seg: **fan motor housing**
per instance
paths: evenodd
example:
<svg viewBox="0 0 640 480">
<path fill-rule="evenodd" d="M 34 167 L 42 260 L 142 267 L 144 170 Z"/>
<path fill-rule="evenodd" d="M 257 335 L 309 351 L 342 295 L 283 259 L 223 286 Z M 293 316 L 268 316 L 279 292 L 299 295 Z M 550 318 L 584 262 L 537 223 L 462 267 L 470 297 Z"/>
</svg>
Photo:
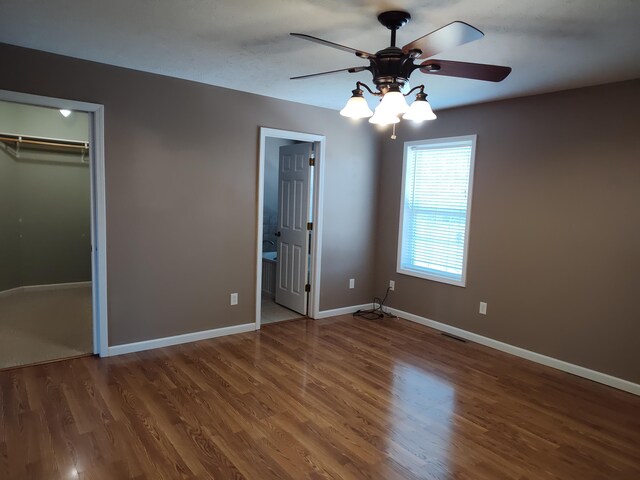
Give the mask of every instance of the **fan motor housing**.
<svg viewBox="0 0 640 480">
<path fill-rule="evenodd" d="M 391 86 L 397 86 L 402 87 L 408 80 L 411 74 L 416 67 L 412 58 L 403 53 L 401 49 L 397 47 L 388 47 L 377 52 L 375 57 L 369 58 L 370 62 L 370 70 L 373 76 L 373 81 L 380 91 L 384 92 Z"/>
</svg>

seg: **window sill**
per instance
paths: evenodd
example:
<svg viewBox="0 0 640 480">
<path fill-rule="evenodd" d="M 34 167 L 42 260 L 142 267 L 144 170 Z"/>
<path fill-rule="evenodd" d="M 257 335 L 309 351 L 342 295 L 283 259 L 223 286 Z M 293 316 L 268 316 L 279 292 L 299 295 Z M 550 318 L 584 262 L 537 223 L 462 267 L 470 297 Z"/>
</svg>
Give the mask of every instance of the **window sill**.
<svg viewBox="0 0 640 480">
<path fill-rule="evenodd" d="M 466 278 L 463 276 L 462 280 L 458 280 L 432 274 L 429 274 L 416 271 L 399 268 L 397 268 L 396 272 L 405 275 L 432 281 L 460 287 L 465 288 L 466 286 Z"/>
</svg>

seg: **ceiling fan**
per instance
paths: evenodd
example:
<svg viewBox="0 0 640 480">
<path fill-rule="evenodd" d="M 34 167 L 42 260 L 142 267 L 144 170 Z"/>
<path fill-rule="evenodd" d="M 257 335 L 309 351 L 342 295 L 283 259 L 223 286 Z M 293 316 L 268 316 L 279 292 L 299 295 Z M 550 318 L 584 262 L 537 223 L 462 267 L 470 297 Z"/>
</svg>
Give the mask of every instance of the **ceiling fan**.
<svg viewBox="0 0 640 480">
<path fill-rule="evenodd" d="M 476 28 L 464 22 L 455 21 L 415 40 L 401 47 L 396 46 L 396 32 L 410 20 L 410 13 L 403 11 L 386 11 L 378 15 L 379 22 L 392 31 L 390 46 L 375 53 L 370 53 L 304 34 L 292 33 L 290 35 L 351 53 L 369 62 L 369 66 L 359 66 L 293 77 L 291 79 L 301 79 L 342 72 L 355 73 L 367 70 L 372 74 L 376 90 L 370 88 L 362 82 L 356 82 L 356 87 L 341 114 L 351 118 L 363 118 L 370 117 L 369 122 L 384 125 L 399 123 L 401 114 L 405 119 L 417 121 L 435 119 L 436 117 L 426 99 L 423 85 L 417 86 L 404 93 L 412 73 L 417 70 L 424 74 L 455 77 L 496 82 L 504 80 L 511 71 L 510 67 L 436 59 L 430 58 L 442 51 L 480 39 L 485 35 Z M 361 86 L 374 96 L 381 97 L 381 101 L 375 110 L 375 114 L 368 108 Z M 418 89 L 415 101 L 409 106 L 404 98 Z"/>
</svg>

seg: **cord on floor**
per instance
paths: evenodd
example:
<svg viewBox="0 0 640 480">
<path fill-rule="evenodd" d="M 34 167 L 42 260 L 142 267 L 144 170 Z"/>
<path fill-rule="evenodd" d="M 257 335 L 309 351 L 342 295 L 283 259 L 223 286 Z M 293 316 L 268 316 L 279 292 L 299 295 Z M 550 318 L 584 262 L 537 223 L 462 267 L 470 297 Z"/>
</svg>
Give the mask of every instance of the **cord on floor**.
<svg viewBox="0 0 640 480">
<path fill-rule="evenodd" d="M 384 310 L 384 304 L 388 296 L 391 289 L 389 286 L 382 301 L 379 297 L 374 297 L 373 302 L 372 308 L 367 310 L 358 310 L 352 314 L 355 317 L 359 317 L 371 320 L 381 319 L 386 317 L 389 318 L 398 318 L 391 313 Z"/>
</svg>

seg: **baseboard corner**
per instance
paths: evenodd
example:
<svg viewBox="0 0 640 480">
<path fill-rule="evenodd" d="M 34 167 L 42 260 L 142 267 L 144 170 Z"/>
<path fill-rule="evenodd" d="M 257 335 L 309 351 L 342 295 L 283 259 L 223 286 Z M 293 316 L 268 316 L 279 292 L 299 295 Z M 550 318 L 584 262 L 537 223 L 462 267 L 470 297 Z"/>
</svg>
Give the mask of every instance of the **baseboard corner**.
<svg viewBox="0 0 640 480">
<path fill-rule="evenodd" d="M 342 315 L 351 314 L 359 310 L 367 309 L 371 308 L 371 302 L 366 304 L 356 305 L 327 310 L 319 311 L 317 315 L 313 318 L 318 319 L 322 319 Z"/>
</svg>

